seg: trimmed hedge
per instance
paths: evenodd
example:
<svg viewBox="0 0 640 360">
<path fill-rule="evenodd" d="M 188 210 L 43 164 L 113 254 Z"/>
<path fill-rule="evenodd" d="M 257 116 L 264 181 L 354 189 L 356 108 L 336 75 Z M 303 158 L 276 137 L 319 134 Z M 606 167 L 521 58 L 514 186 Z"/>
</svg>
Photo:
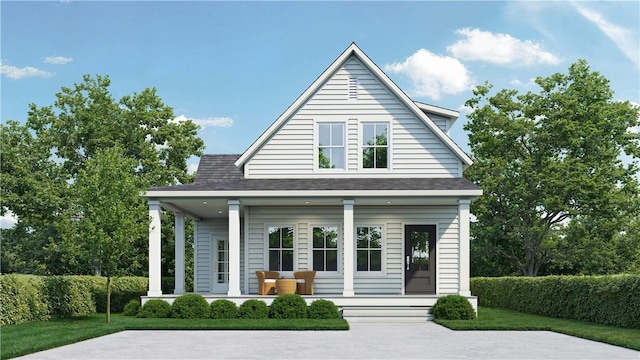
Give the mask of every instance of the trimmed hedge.
<svg viewBox="0 0 640 360">
<path fill-rule="evenodd" d="M 171 306 L 171 318 L 194 319 L 198 318 L 202 319 L 206 318 L 210 318 L 210 306 L 204 297 L 199 294 L 192 293 L 188 294 L 184 294 L 177 297 L 173 302 Z"/>
<path fill-rule="evenodd" d="M 471 292 L 478 297 L 478 305 L 499 308 L 552 317 L 573 319 L 629 328 L 640 328 L 640 307 L 637 302 L 640 297 L 640 275 L 610 275 L 606 276 L 561 276 L 527 277 L 477 278 L 471 279 Z"/>
<path fill-rule="evenodd" d="M 276 319 L 303 319 L 308 317 L 308 307 L 303 297 L 297 294 L 283 294 L 285 295 L 280 295 L 275 298 L 272 303 L 270 309 L 269 317 Z"/>
<path fill-rule="evenodd" d="M 238 318 L 245 319 L 264 319 L 268 318 L 269 314 L 269 309 L 267 305 L 264 301 L 256 299 L 250 299 L 245 301 L 239 306 L 237 316 L 238 314 Z"/>
<path fill-rule="evenodd" d="M 238 308 L 234 302 L 227 299 L 217 299 L 210 304 L 210 314 L 211 318 L 216 319 L 232 319 L 237 318 Z"/>
<path fill-rule="evenodd" d="M 145 304 L 141 307 L 139 313 L 138 311 L 137 317 L 144 318 L 169 318 L 171 314 L 171 305 L 167 302 L 163 300 L 157 299 L 152 299 L 145 302 Z"/>
<path fill-rule="evenodd" d="M 66 276 L 50 276 L 42 278 L 43 290 L 44 296 L 47 300 L 50 314 L 57 318 L 65 318 L 83 316 L 89 315 L 96 312 L 95 302 L 92 297 L 92 285 L 91 281 L 84 279 L 78 279 Z"/>
<path fill-rule="evenodd" d="M 321 299 L 316 299 L 309 305 L 308 310 L 308 317 L 311 319 L 340 319 L 340 313 L 338 308 L 335 303 L 329 300 Z"/>
<path fill-rule="evenodd" d="M 126 304 L 123 310 L 123 315 L 128 316 L 136 316 L 139 312 L 141 306 L 140 304 L 140 300 L 132 300 Z"/>
<path fill-rule="evenodd" d="M 32 321 L 39 321 L 48 320 L 50 317 L 48 306 L 41 292 L 41 285 L 38 279 L 31 279 L 27 281 L 20 281 L 15 275 L 2 275 L 0 278 L 0 326 L 16 324 Z"/>
<path fill-rule="evenodd" d="M 475 312 L 470 302 L 465 297 L 458 295 L 452 295 L 454 294 L 441 297 L 437 300 L 433 307 L 432 312 L 436 319 L 451 320 L 472 320 L 476 318 Z"/>
</svg>

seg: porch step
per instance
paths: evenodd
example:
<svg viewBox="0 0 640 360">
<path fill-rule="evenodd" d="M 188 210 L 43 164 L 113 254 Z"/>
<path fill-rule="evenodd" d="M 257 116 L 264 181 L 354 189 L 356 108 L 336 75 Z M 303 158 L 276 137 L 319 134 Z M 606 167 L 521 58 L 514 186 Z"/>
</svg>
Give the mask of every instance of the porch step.
<svg viewBox="0 0 640 360">
<path fill-rule="evenodd" d="M 432 306 L 346 306 L 341 309 L 343 318 L 352 322 L 422 322 L 434 319 L 430 313 Z"/>
</svg>

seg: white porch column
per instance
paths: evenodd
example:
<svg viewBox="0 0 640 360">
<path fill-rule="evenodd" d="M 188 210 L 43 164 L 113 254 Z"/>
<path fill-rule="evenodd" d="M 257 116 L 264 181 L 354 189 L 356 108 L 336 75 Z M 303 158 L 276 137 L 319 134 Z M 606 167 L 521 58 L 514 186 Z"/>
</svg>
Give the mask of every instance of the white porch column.
<svg viewBox="0 0 640 360">
<path fill-rule="evenodd" d="M 354 236 L 354 227 L 353 214 L 354 200 L 343 200 L 344 224 L 343 254 L 344 262 L 344 283 L 343 296 L 354 296 L 354 249 L 355 245 Z"/>
<path fill-rule="evenodd" d="M 470 287 L 470 204 L 471 200 L 459 200 L 459 252 L 460 250 L 459 259 L 459 290 L 458 294 L 464 296 L 471 296 Z"/>
<path fill-rule="evenodd" d="M 175 283 L 174 294 L 185 294 L 185 249 L 184 214 L 180 212 L 176 212 L 175 214 Z"/>
<path fill-rule="evenodd" d="M 228 296 L 241 296 L 240 285 L 240 200 L 228 200 L 229 226 L 229 283 Z"/>
<path fill-rule="evenodd" d="M 155 296 L 162 295 L 161 284 L 161 215 L 160 213 L 161 209 L 160 202 L 156 200 L 148 200 L 150 222 L 149 229 L 149 281 L 148 296 Z"/>
</svg>

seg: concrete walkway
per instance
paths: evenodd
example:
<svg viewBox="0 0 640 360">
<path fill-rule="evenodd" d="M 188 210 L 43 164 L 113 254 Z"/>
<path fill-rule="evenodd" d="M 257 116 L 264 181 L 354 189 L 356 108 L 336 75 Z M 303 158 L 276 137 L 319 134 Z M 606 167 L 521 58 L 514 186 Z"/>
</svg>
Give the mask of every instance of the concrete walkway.
<svg viewBox="0 0 640 360">
<path fill-rule="evenodd" d="M 21 359 L 261 359 L 428 359 L 627 359 L 640 360 L 640 352 L 592 341 L 546 331 L 517 332 L 513 331 L 453 331 L 431 322 L 419 323 L 352 323 L 350 331 L 128 331 L 102 337 L 26 356 Z"/>
</svg>

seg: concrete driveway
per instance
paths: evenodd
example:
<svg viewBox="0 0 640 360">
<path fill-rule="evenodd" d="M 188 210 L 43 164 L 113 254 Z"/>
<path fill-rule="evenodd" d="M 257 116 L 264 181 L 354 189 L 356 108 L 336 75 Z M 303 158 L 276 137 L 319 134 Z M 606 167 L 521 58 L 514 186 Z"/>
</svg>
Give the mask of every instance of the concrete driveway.
<svg viewBox="0 0 640 360">
<path fill-rule="evenodd" d="M 261 359 L 490 359 L 627 359 L 640 360 L 640 352 L 592 341 L 546 331 L 453 331 L 431 322 L 419 323 L 352 323 L 350 331 L 126 331 L 26 356 L 21 359 Z"/>
</svg>

